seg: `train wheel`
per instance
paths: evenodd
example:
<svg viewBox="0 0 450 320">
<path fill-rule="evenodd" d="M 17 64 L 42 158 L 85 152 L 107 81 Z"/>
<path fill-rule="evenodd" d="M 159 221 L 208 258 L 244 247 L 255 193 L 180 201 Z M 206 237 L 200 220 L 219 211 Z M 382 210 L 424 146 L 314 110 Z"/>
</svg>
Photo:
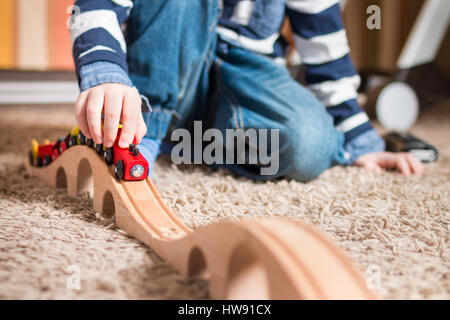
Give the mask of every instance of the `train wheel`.
<svg viewBox="0 0 450 320">
<path fill-rule="evenodd" d="M 95 149 L 96 151 L 99 155 L 103 155 L 103 144 L 96 144 Z"/>
<path fill-rule="evenodd" d="M 30 149 L 28 156 L 29 154 L 29 164 L 32 166 L 34 166 L 34 160 L 33 153 Z"/>
<path fill-rule="evenodd" d="M 49 155 L 45 155 L 43 163 L 44 166 L 49 165 L 51 162 L 51 157 Z"/>
<path fill-rule="evenodd" d="M 38 167 L 42 167 L 43 165 L 43 161 L 41 157 L 39 156 L 37 156 L 36 162 L 36 166 Z"/>
<path fill-rule="evenodd" d="M 106 148 L 104 153 L 105 161 L 108 165 L 112 165 L 114 162 L 114 158 L 113 149 L 112 147 L 110 148 Z"/>
<path fill-rule="evenodd" d="M 71 135 L 69 133 L 64 139 L 64 140 L 66 144 L 66 149 L 70 148 L 72 145 L 71 139 Z"/>
<path fill-rule="evenodd" d="M 87 144 L 89 148 L 93 148 L 94 144 L 93 140 L 91 139 L 87 139 Z"/>
<path fill-rule="evenodd" d="M 71 136 L 70 140 L 71 146 L 76 146 L 78 143 L 77 137 L 75 136 Z"/>
<path fill-rule="evenodd" d="M 118 181 L 121 181 L 123 179 L 124 169 L 123 162 L 120 160 L 118 160 L 115 166 L 114 171 L 115 171 L 115 175 Z"/>
<path fill-rule="evenodd" d="M 85 145 L 86 143 L 86 137 L 80 130 L 78 137 L 80 144 L 81 145 Z"/>
</svg>

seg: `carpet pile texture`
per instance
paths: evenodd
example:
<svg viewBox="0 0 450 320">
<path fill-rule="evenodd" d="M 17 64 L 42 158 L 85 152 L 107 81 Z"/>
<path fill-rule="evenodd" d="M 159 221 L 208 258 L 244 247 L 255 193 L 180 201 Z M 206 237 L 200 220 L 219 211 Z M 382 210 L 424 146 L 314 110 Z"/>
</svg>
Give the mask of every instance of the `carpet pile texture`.
<svg viewBox="0 0 450 320">
<path fill-rule="evenodd" d="M 450 103 L 444 102 L 425 111 L 411 132 L 437 146 L 440 151 L 439 162 L 426 165 L 426 176 L 406 178 L 395 172 L 385 172 L 378 174 L 354 167 L 337 167 L 329 170 L 316 180 L 307 184 L 285 180 L 263 183 L 257 183 L 234 176 L 225 171 L 214 172 L 203 166 L 174 166 L 167 157 L 159 157 L 154 172 L 154 180 L 167 204 L 187 224 L 193 228 L 222 219 L 254 218 L 272 216 L 288 217 L 312 224 L 327 234 L 352 258 L 365 276 L 375 280 L 375 289 L 381 297 L 391 299 L 450 299 Z M 65 191 L 47 188 L 26 172 L 23 162 L 31 137 L 55 139 L 65 134 L 74 123 L 71 106 L 37 107 L 2 107 L 2 124 L 0 128 L 0 299 L 191 299 L 208 298 L 208 284 L 202 280 L 184 278 L 148 248 L 119 230 L 111 219 L 104 218 L 94 211 L 88 197 L 70 198 Z M 77 275 L 80 280 L 79 290 L 71 284 Z"/>
</svg>

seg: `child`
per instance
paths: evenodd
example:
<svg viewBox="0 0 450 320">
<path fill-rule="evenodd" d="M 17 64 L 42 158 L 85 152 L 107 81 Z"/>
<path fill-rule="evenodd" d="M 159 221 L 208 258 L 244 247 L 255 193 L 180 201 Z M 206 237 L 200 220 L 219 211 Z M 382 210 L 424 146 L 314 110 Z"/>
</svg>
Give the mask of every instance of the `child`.
<svg viewBox="0 0 450 320">
<path fill-rule="evenodd" d="M 263 176 L 250 164 L 228 164 L 222 165 L 235 173 L 257 180 L 285 177 L 303 181 L 310 181 L 334 165 L 358 165 L 370 170 L 397 168 L 405 175 L 423 175 L 423 165 L 411 155 L 384 152 L 384 142 L 372 127 L 367 116 L 356 104 L 356 91 L 360 80 L 350 60 L 348 46 L 340 15 L 339 0 L 94 0 L 77 0 L 71 25 L 73 52 L 81 92 L 75 107 L 76 119 L 83 133 L 95 142 L 110 147 L 115 138 L 119 121 L 124 125 L 119 145 L 126 148 L 135 135 L 140 143 L 140 149 L 152 167 L 160 148 L 162 139 L 169 137 L 173 128 L 190 128 L 193 120 L 203 120 L 207 127 L 217 128 L 223 132 L 227 129 L 279 129 L 279 169 L 275 174 Z M 285 42 L 278 32 L 286 14 L 289 18 L 299 52 L 306 68 L 305 75 L 308 88 L 303 87 L 290 77 L 285 67 L 278 63 L 284 52 Z M 104 131 L 101 130 L 101 117 L 104 113 Z"/>
</svg>

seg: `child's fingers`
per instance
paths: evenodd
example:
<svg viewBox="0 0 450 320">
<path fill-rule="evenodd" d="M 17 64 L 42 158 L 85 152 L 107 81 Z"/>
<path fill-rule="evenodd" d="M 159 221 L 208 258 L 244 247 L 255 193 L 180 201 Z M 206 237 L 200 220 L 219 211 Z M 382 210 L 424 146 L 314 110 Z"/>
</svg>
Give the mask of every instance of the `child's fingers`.
<svg viewBox="0 0 450 320">
<path fill-rule="evenodd" d="M 101 116 L 104 100 L 104 90 L 92 90 L 89 95 L 89 98 L 87 102 L 86 111 L 87 120 L 89 128 L 90 134 L 92 138 L 96 144 L 102 144 Z"/>
<path fill-rule="evenodd" d="M 91 137 L 87 121 L 86 112 L 86 104 L 88 97 L 88 92 L 84 90 L 79 96 L 75 104 L 75 117 L 78 125 L 81 131 L 86 137 L 90 139 Z"/>
<path fill-rule="evenodd" d="M 104 121 L 103 142 L 106 148 L 112 147 L 117 134 L 121 114 L 123 99 L 123 95 L 121 92 L 109 90 L 105 94 Z"/>
<path fill-rule="evenodd" d="M 406 153 L 405 157 L 408 162 L 411 169 L 412 173 L 416 175 L 423 176 L 424 174 L 424 167 L 423 165 L 414 155 Z"/>
<path fill-rule="evenodd" d="M 381 167 L 377 164 L 373 162 L 367 162 L 363 164 L 363 168 L 364 168 L 369 171 L 381 172 Z"/>
<path fill-rule="evenodd" d="M 140 119 L 138 123 L 138 125 L 136 135 L 136 143 L 139 144 L 141 143 L 142 139 L 145 135 L 147 131 L 147 128 L 141 113 Z"/>
<path fill-rule="evenodd" d="M 399 155 L 397 158 L 397 166 L 403 175 L 408 176 L 412 175 L 411 174 L 411 171 L 408 163 L 405 159 L 404 157 Z"/>
<path fill-rule="evenodd" d="M 135 137 L 138 124 L 138 112 L 141 112 L 139 107 L 141 102 L 139 95 L 135 95 L 134 92 L 125 94 L 123 102 L 122 115 L 122 119 L 123 127 L 119 141 L 119 147 L 126 148 L 133 142 L 133 138 Z"/>
</svg>

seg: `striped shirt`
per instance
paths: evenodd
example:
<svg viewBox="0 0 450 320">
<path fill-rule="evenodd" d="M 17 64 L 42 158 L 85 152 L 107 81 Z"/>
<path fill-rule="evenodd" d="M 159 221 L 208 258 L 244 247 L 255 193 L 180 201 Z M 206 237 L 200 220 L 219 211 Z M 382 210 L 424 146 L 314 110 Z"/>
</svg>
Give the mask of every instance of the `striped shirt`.
<svg viewBox="0 0 450 320">
<path fill-rule="evenodd" d="M 366 114 L 359 107 L 356 100 L 360 79 L 352 63 L 349 55 L 350 51 L 345 31 L 342 24 L 339 0 L 221 0 L 221 15 L 217 29 L 218 35 L 224 40 L 258 53 L 276 58 L 284 54 L 285 42 L 279 32 L 285 16 L 289 18 L 297 48 L 300 54 L 302 62 L 305 66 L 305 79 L 309 88 L 326 107 L 329 114 L 333 117 L 336 128 L 344 133 L 346 143 L 367 132 L 371 132 L 371 138 L 366 141 L 379 146 L 367 146 L 366 151 L 378 151 L 382 148 L 380 138 L 374 131 Z M 77 74 L 80 76 L 80 67 L 99 61 L 107 61 L 119 65 L 125 72 L 123 78 L 128 70 L 126 60 L 126 45 L 121 26 L 126 21 L 133 6 L 132 0 L 77 0 L 70 31 Z"/>
</svg>

